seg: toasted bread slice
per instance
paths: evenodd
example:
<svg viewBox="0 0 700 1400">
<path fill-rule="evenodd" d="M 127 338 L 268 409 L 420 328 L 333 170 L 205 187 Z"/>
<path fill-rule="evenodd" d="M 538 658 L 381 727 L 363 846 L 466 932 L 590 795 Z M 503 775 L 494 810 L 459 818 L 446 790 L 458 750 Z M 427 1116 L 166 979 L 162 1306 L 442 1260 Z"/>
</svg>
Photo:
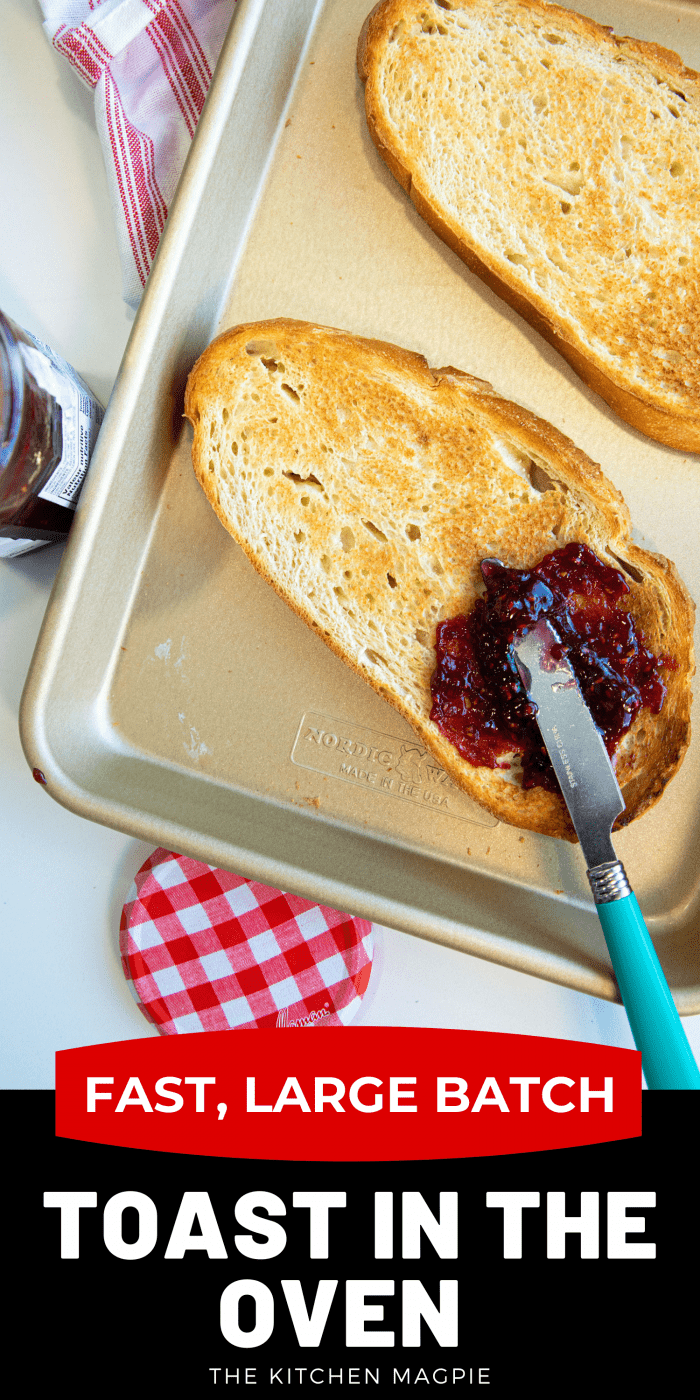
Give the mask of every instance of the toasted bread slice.
<svg viewBox="0 0 700 1400">
<path fill-rule="evenodd" d="M 381 155 L 428 224 L 475 272 L 556 347 L 581 377 L 628 423 L 660 442 L 685 451 L 700 451 L 700 293 L 696 269 L 700 252 L 700 75 L 685 67 L 676 54 L 652 44 L 617 36 L 589 19 L 539 0 L 386 0 L 368 16 L 358 44 L 358 69 L 364 82 L 368 128 Z"/>
<path fill-rule="evenodd" d="M 693 605 L 672 563 L 632 544 L 626 504 L 598 467 L 554 428 L 494 392 L 490 385 L 452 368 L 432 371 L 421 356 L 382 342 L 359 339 L 346 332 L 290 320 L 275 320 L 236 327 L 215 340 L 199 359 L 188 379 L 184 411 L 194 427 L 193 462 L 196 475 L 221 521 L 265 579 L 332 650 L 400 711 L 457 785 L 501 820 L 547 834 L 575 839 L 562 798 L 541 788 L 523 789 L 514 772 L 469 765 L 430 719 L 437 621 L 468 611 L 483 587 L 479 561 L 497 555 L 508 567 L 527 568 L 569 541 L 580 541 L 629 579 L 627 604 L 650 650 L 672 661 L 664 676 L 668 694 L 658 717 L 642 709 L 618 749 L 617 772 L 627 806 L 624 823 L 653 805 L 682 760 L 690 735 Z"/>
</svg>

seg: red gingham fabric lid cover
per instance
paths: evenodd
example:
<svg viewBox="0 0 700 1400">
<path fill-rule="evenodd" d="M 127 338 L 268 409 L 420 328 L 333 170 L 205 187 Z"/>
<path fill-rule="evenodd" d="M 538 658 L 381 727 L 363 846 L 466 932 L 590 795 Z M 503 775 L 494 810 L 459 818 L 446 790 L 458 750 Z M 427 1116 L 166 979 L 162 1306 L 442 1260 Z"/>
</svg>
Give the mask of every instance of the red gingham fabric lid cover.
<svg viewBox="0 0 700 1400">
<path fill-rule="evenodd" d="M 163 1035 L 238 1028 L 347 1025 L 356 1015 L 369 981 L 373 954 L 371 923 L 168 851 L 161 848 L 153 852 L 138 872 L 121 915 L 120 947 L 124 972 L 143 1014 Z"/>
</svg>

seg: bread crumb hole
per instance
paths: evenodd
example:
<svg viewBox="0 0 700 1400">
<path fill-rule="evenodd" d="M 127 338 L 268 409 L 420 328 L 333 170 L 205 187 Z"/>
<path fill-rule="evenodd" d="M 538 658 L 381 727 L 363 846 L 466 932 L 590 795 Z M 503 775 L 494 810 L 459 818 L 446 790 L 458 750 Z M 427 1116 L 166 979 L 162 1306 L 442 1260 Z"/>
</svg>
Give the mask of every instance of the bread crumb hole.
<svg viewBox="0 0 700 1400">
<path fill-rule="evenodd" d="M 331 570 L 331 561 L 329 555 L 323 554 L 320 559 L 320 563 L 322 568 L 326 574 L 330 574 Z"/>
<path fill-rule="evenodd" d="M 366 520 L 361 521 L 365 527 L 379 542 L 388 543 L 387 537 L 373 522 Z"/>
<path fill-rule="evenodd" d="M 530 479 L 532 487 L 540 493 L 545 493 L 549 491 L 557 489 L 557 483 L 547 472 L 542 466 L 535 462 L 531 461 L 529 472 Z"/>
<path fill-rule="evenodd" d="M 418 627 L 415 631 L 415 636 L 420 645 L 428 647 L 429 643 L 429 637 L 428 633 Z"/>
<path fill-rule="evenodd" d="M 272 468 L 269 467 L 264 469 L 263 476 L 267 477 L 273 476 L 274 472 Z"/>
<path fill-rule="evenodd" d="M 389 586 L 393 591 L 397 586 L 397 582 L 395 577 L 389 573 L 387 573 L 387 581 Z"/>
<path fill-rule="evenodd" d="M 366 649 L 364 655 L 371 664 L 383 666 L 388 666 L 385 658 L 378 653 L 371 649 Z"/>
<path fill-rule="evenodd" d="M 297 484 L 311 487 L 318 492 L 324 493 L 324 488 L 322 483 L 312 474 L 306 477 L 301 476 L 301 475 L 290 470 L 283 473 L 288 479 L 293 481 Z"/>
<path fill-rule="evenodd" d="M 293 401 L 299 403 L 300 399 L 299 394 L 287 383 L 285 382 L 281 384 L 281 388 L 286 395 Z"/>
<path fill-rule="evenodd" d="M 294 539 L 297 544 L 301 544 L 305 538 L 304 531 L 300 530 L 294 533 Z"/>
<path fill-rule="evenodd" d="M 231 449 L 234 456 L 237 456 L 239 450 L 237 441 L 234 440 L 231 445 Z"/>
<path fill-rule="evenodd" d="M 516 253 L 512 251 L 506 250 L 506 255 L 507 260 L 516 265 L 527 264 L 528 260 L 527 255 Z"/>
<path fill-rule="evenodd" d="M 349 552 L 354 548 L 356 543 L 354 533 L 350 527 L 343 527 L 340 532 L 340 542 L 345 553 Z"/>
<path fill-rule="evenodd" d="M 406 528 L 405 532 L 410 541 L 415 541 L 421 538 L 421 530 L 416 524 L 408 524 Z"/>
<path fill-rule="evenodd" d="M 439 560 L 434 559 L 431 563 L 431 567 L 432 571 L 435 575 L 440 576 L 444 574 L 444 569 Z"/>
<path fill-rule="evenodd" d="M 265 356 L 269 358 L 277 357 L 277 347 L 275 343 L 268 339 L 257 339 L 247 343 L 245 348 L 247 353 L 252 356 L 253 355 Z"/>
<path fill-rule="evenodd" d="M 670 175 L 675 178 L 681 176 L 685 173 L 685 168 L 683 164 L 680 160 L 675 160 L 670 167 Z"/>
<path fill-rule="evenodd" d="M 509 127 L 511 120 L 510 113 L 507 111 L 502 111 L 499 118 L 501 127 L 505 129 Z"/>
<path fill-rule="evenodd" d="M 644 582 L 644 574 L 638 569 L 627 561 L 616 555 L 613 551 L 609 551 L 610 555 L 616 562 L 622 571 L 628 575 L 634 582 L 640 583 Z"/>
</svg>

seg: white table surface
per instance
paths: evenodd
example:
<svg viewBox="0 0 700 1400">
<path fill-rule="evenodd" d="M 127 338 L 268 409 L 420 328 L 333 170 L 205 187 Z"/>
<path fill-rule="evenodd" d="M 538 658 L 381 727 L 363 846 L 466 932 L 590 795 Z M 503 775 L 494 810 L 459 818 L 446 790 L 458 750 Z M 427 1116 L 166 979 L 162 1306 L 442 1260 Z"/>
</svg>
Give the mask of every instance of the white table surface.
<svg viewBox="0 0 700 1400">
<path fill-rule="evenodd" d="M 63 548 L 54 545 L 14 560 L 0 560 L 0 995 L 1 1003 L 0 1088 L 52 1088 L 56 1049 L 156 1034 L 143 1020 L 123 979 L 118 952 L 119 914 L 134 875 L 151 847 L 62 810 L 33 780 L 18 741 L 20 695 Z M 119 261 L 90 92 L 45 39 L 36 0 L 0 0 L 0 189 L 0 308 L 67 357 L 106 404 L 134 317 L 122 301 Z M 631 1047 L 632 1041 L 623 1008 L 386 928 L 376 930 L 375 969 L 357 1024 L 455 1027 L 551 1036 Z M 683 1022 L 700 1063 L 700 1015 Z"/>
</svg>

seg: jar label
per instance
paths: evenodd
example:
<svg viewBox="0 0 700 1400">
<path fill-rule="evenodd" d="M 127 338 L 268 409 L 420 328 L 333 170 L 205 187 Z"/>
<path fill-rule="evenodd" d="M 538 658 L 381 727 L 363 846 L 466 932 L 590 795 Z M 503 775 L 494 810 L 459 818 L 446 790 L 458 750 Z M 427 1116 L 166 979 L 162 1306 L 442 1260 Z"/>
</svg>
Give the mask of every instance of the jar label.
<svg viewBox="0 0 700 1400">
<path fill-rule="evenodd" d="M 10 558 L 43 546 L 50 542 L 45 539 L 41 540 L 25 538 L 20 539 L 7 537 L 6 538 L 0 537 L 0 558 Z"/>
<path fill-rule="evenodd" d="M 20 342 L 19 349 L 26 366 L 39 386 L 52 396 L 61 406 L 62 414 L 63 448 L 60 461 L 39 493 L 40 498 L 74 510 L 104 414 L 102 407 L 73 368 L 47 345 L 28 333 L 23 332 L 33 343 L 29 345 Z"/>
</svg>

